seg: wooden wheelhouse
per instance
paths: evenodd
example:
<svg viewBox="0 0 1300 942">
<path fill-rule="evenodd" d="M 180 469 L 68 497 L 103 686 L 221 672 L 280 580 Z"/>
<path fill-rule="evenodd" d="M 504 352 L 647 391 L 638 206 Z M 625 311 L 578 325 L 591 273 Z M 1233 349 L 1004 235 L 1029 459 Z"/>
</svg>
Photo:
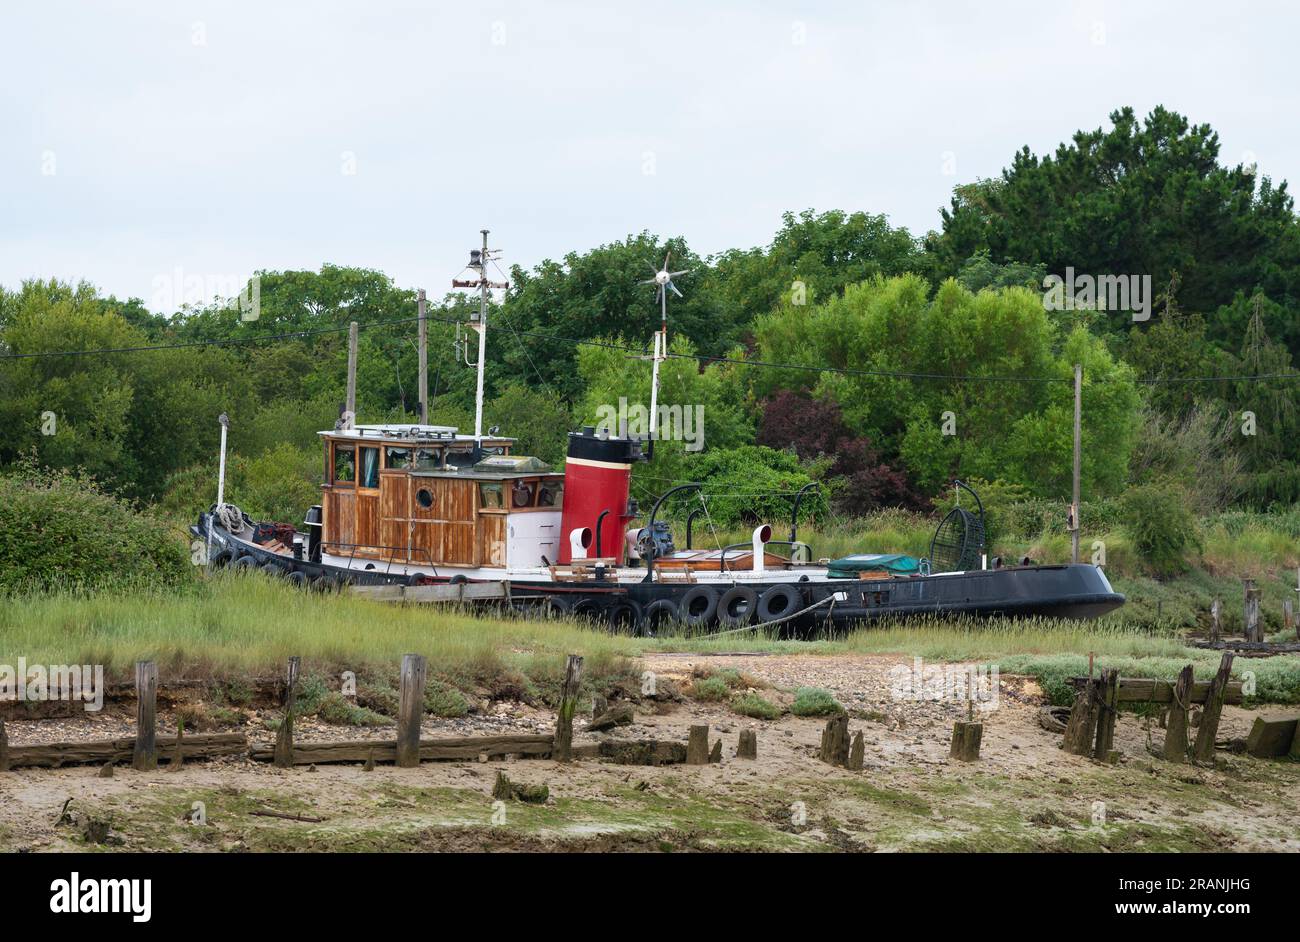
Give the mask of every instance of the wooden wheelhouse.
<svg viewBox="0 0 1300 942">
<path fill-rule="evenodd" d="M 511 456 L 514 439 L 484 436 L 480 453 L 473 436 L 461 435 L 453 427 L 370 425 L 319 433 L 324 444 L 324 481 L 322 489 L 323 550 L 326 555 L 432 567 L 445 566 L 469 568 L 542 566 L 558 558 L 563 477 L 535 458 Z"/>
</svg>

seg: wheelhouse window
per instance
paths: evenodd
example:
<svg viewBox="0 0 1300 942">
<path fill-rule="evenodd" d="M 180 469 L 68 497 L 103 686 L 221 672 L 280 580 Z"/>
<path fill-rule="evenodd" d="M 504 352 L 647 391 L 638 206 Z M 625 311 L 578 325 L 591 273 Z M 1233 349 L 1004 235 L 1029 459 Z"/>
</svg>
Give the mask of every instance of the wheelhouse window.
<svg viewBox="0 0 1300 942">
<path fill-rule="evenodd" d="M 355 483 L 355 446 L 348 444 L 336 444 L 334 448 L 333 467 L 333 483 L 338 484 L 351 485 Z"/>
<path fill-rule="evenodd" d="M 375 447 L 363 447 L 360 449 L 361 461 L 359 484 L 362 488 L 379 488 L 379 449 Z"/>
<path fill-rule="evenodd" d="M 387 447 L 385 459 L 387 469 L 408 469 L 411 465 L 412 457 L 410 448 Z"/>
<path fill-rule="evenodd" d="M 413 470 L 429 471 L 438 470 L 440 466 L 440 460 L 439 451 L 435 449 L 423 448 L 418 448 L 414 450 L 413 462 L 411 466 Z"/>
<path fill-rule="evenodd" d="M 535 482 L 519 480 L 512 485 L 511 492 L 511 507 L 516 508 L 527 508 L 532 506 L 535 488 Z"/>
<path fill-rule="evenodd" d="M 562 503 L 563 487 L 563 481 L 547 481 L 540 484 L 537 505 L 541 507 L 553 507 L 558 506 Z"/>
<path fill-rule="evenodd" d="M 449 450 L 446 455 L 446 465 L 455 469 L 471 467 L 475 462 L 474 453 L 470 450 Z"/>
<path fill-rule="evenodd" d="M 503 485 L 499 482 L 480 483 L 480 506 L 484 509 L 504 509 Z"/>
</svg>

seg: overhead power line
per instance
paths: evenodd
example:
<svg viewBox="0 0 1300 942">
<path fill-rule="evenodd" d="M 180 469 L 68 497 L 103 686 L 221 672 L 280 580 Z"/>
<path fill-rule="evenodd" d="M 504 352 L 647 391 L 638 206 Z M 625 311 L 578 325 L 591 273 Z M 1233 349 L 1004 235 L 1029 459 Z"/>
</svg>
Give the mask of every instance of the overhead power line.
<svg viewBox="0 0 1300 942">
<path fill-rule="evenodd" d="M 723 363 L 739 366 L 836 375 L 960 382 L 1072 383 L 1071 376 L 982 375 L 908 371 L 898 371 L 788 363 L 701 354 L 667 353 L 667 358 L 707 363 Z M 210 347 L 234 347 L 346 332 L 350 327 L 346 325 L 308 329 L 256 336 L 110 348 L 16 353 L 0 353 L 0 360 L 93 356 Z M 1145 385 L 1208 382 L 1235 382 L 1300 379 L 1300 371 L 1287 372 L 1210 376 L 1137 378 L 1134 382 Z M 519 330 L 506 326 L 516 338 L 527 337 L 572 345 L 610 349 L 640 355 L 645 353 L 645 348 L 622 343 L 565 337 L 542 331 Z M 359 331 L 419 322 L 419 317 L 406 317 L 358 324 Z M 427 316 L 426 321 L 455 326 L 463 321 L 455 318 Z"/>
</svg>

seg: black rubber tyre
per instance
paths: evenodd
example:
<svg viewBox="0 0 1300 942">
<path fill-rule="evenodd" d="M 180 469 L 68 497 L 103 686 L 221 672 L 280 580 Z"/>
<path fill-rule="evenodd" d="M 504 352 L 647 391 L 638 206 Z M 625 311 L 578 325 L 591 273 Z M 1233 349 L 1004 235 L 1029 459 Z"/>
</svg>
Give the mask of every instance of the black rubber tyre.
<svg viewBox="0 0 1300 942">
<path fill-rule="evenodd" d="M 448 584 L 455 585 L 467 583 L 469 580 L 464 574 L 458 574 L 453 576 L 448 580 Z"/>
<path fill-rule="evenodd" d="M 324 593 L 331 592 L 336 589 L 336 584 L 333 578 L 327 575 L 320 575 L 311 580 L 310 584 L 313 591 Z"/>
<path fill-rule="evenodd" d="M 548 595 L 542 599 L 537 608 L 539 616 L 543 618 L 565 618 L 571 616 L 573 609 L 573 602 L 568 598 L 557 595 Z"/>
<path fill-rule="evenodd" d="M 776 584 L 764 591 L 757 601 L 756 616 L 759 622 L 766 622 L 789 616 L 803 607 L 803 598 L 797 589 L 787 584 Z"/>
<path fill-rule="evenodd" d="M 417 586 L 421 584 L 423 579 L 428 578 L 426 574 L 417 572 L 410 574 L 406 577 L 405 584 L 408 586 Z"/>
<path fill-rule="evenodd" d="M 212 565 L 219 568 L 228 566 L 235 562 L 237 555 L 233 549 L 226 548 L 219 551 L 212 556 L 211 561 Z"/>
<path fill-rule="evenodd" d="M 718 619 L 721 624 L 731 627 L 739 627 L 753 622 L 758 594 L 749 586 L 735 585 L 725 592 L 718 604 L 717 611 Z"/>
<path fill-rule="evenodd" d="M 295 588 L 302 589 L 306 588 L 309 584 L 309 580 L 306 574 L 300 571 L 291 571 L 286 578 L 286 581 Z"/>
<path fill-rule="evenodd" d="M 678 605 L 678 617 L 688 627 L 702 627 L 710 625 L 717 614 L 719 595 L 708 585 L 697 585 L 688 590 L 683 596 Z"/>
<path fill-rule="evenodd" d="M 248 571 L 258 567 L 257 559 L 250 554 L 244 554 L 236 559 L 232 567 L 238 571 Z"/>
<path fill-rule="evenodd" d="M 645 607 L 641 635 L 647 637 L 656 637 L 670 623 L 678 622 L 680 617 L 677 604 L 667 599 L 657 599 Z"/>
<path fill-rule="evenodd" d="M 259 567 L 264 574 L 270 577 L 277 578 L 281 577 L 285 575 L 285 569 L 282 564 L 272 561 L 268 561 Z"/>
<path fill-rule="evenodd" d="M 611 632 L 617 634 L 640 635 L 644 622 L 644 613 L 641 606 L 636 600 L 629 598 L 623 598 L 613 603 L 608 610 L 607 621 Z"/>
<path fill-rule="evenodd" d="M 571 610 L 574 617 L 591 622 L 604 622 L 608 616 L 603 604 L 599 599 L 583 598 L 574 603 Z"/>
</svg>

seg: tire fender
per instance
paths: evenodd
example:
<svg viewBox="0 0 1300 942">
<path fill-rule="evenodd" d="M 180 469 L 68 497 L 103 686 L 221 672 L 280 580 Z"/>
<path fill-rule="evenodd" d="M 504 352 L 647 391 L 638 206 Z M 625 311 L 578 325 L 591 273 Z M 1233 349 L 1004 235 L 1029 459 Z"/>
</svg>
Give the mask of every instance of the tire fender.
<svg viewBox="0 0 1300 942">
<path fill-rule="evenodd" d="M 759 598 L 756 607 L 756 614 L 759 622 L 767 622 L 788 616 L 803 607 L 803 599 L 799 591 L 789 584 L 776 584 L 765 590 Z"/>
<path fill-rule="evenodd" d="M 753 622 L 757 601 L 757 594 L 753 588 L 743 585 L 734 585 L 723 594 L 718 604 L 717 615 L 720 623 L 732 627 L 739 627 Z M 740 609 L 733 614 L 732 609 Z"/>
<path fill-rule="evenodd" d="M 696 585 L 687 591 L 682 597 L 678 606 L 678 618 L 689 627 L 701 627 L 709 625 L 717 614 L 719 595 L 709 585 Z"/>
</svg>

